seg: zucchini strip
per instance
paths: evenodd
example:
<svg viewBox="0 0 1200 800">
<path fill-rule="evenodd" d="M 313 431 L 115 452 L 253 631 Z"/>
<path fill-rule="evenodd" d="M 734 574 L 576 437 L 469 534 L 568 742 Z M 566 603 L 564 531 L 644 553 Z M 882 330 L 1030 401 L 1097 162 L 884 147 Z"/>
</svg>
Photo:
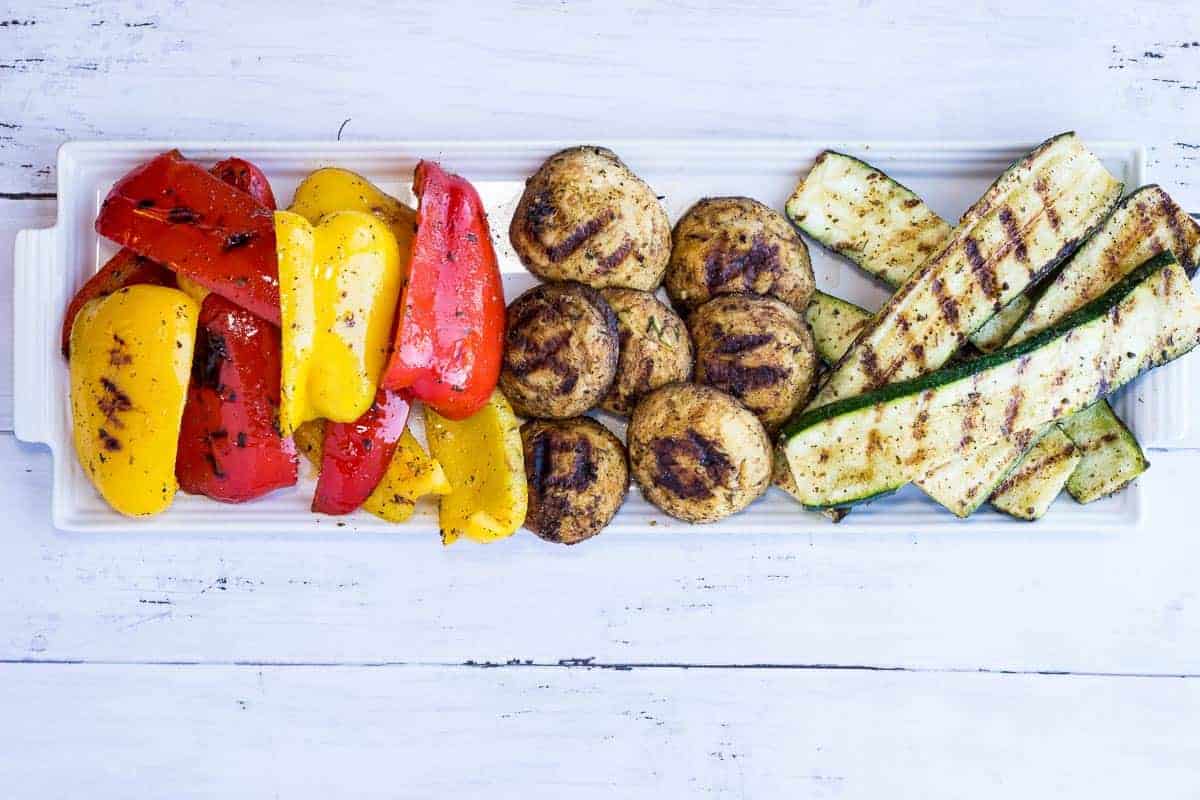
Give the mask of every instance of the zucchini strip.
<svg viewBox="0 0 1200 800">
<path fill-rule="evenodd" d="M 944 246 L 901 286 L 840 361 L 809 407 L 815 408 L 940 368 L 953 356 L 966 338 L 1040 277 L 1065 259 L 1108 213 L 1119 198 L 1122 186 L 1072 133 L 1050 139 L 1013 164 L 966 213 Z"/>
<path fill-rule="evenodd" d="M 807 176 L 801 180 L 786 204 L 785 213 L 799 229 L 827 249 L 849 260 L 871 276 L 895 290 L 949 240 L 953 227 L 939 216 L 911 190 L 871 164 L 839 152 L 827 150 L 819 155 Z M 1015 299 L 970 339 L 983 352 L 997 350 L 1029 309 L 1030 303 L 1022 295 Z"/>
<path fill-rule="evenodd" d="M 1150 467 L 1143 451 L 1130 431 L 1112 411 L 1107 402 L 1099 402 L 1061 422 L 1062 429 L 1078 448 L 1081 457 L 1078 465 L 1065 482 L 1067 490 L 1076 501 L 1086 504 L 1119 492 Z"/>
<path fill-rule="evenodd" d="M 1063 485 L 1082 459 L 1082 454 L 1070 438 L 1057 426 L 1051 425 L 1047 432 L 1041 436 L 1030 451 L 1021 460 L 1019 465 L 997 488 L 989 501 L 996 509 L 1019 519 L 1034 521 L 1043 516 L 1060 493 Z"/>
<path fill-rule="evenodd" d="M 869 311 L 835 296 L 818 291 L 813 296 L 805 312 L 805 317 L 813 332 L 815 347 L 819 358 L 828 366 L 838 361 L 872 317 Z"/>
<path fill-rule="evenodd" d="M 1095 298 L 1152 255 L 1167 250 L 1174 252 L 1186 274 L 1193 275 L 1200 252 L 1200 229 L 1160 187 L 1151 185 L 1139 189 L 1124 198 L 1101 228 L 1082 247 L 1041 294 L 1032 310 L 1011 337 L 1010 344 L 1018 344 Z M 1059 492 L 1070 477 L 1058 471 L 1040 472 L 1018 464 L 1019 457 L 1003 465 L 1003 452 L 1014 452 L 1014 442 L 997 444 L 993 456 L 953 460 L 916 483 L 934 499 L 961 517 L 969 515 L 987 498 L 986 488 L 996 486 L 1013 469 L 1013 477 L 1007 481 L 1010 498 L 1017 492 L 1046 494 Z M 1135 440 L 1105 401 L 1092 407 L 1080 436 L 1089 440 L 1081 465 L 1085 470 L 1074 484 L 1079 497 L 1101 498 L 1122 488 L 1144 471 L 1148 464 Z M 1027 481 L 1054 481 L 1056 486 L 1020 489 L 1012 484 Z"/>
<path fill-rule="evenodd" d="M 1167 251 L 1147 261 L 1100 297 L 1043 332 L 1015 346 L 954 367 L 850 397 L 806 411 L 787 425 L 782 438 L 800 502 L 811 508 L 844 507 L 891 492 L 978 443 L 985 445 L 1012 436 L 1033 441 L 1048 424 L 1082 409 L 1147 370 L 1181 356 L 1200 342 L 1200 302 L 1174 256 Z"/>
</svg>

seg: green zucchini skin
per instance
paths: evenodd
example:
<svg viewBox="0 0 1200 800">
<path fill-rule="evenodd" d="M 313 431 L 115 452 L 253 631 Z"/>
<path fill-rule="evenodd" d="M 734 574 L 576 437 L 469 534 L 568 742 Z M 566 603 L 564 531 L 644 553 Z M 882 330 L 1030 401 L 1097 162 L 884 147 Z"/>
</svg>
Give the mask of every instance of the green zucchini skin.
<svg viewBox="0 0 1200 800">
<path fill-rule="evenodd" d="M 1082 459 L 1082 454 L 1071 439 L 1056 425 L 1051 425 L 990 497 L 990 503 L 996 509 L 1018 519 L 1035 521 L 1044 515 L 1061 492 L 1063 486 Z"/>
<path fill-rule="evenodd" d="M 782 440 L 801 503 L 812 508 L 846 507 L 897 488 L 959 455 L 965 447 L 990 443 L 1010 435 L 1034 439 L 1047 424 L 1083 408 L 1147 370 L 1185 354 L 1200 341 L 1200 303 L 1174 257 L 1167 251 L 1147 261 L 1095 300 L 1022 343 L 963 364 L 810 409 L 785 425 Z"/>
<path fill-rule="evenodd" d="M 1131 432 L 1113 412 L 1107 402 L 1098 402 L 1060 423 L 1063 430 L 1077 446 L 1081 461 L 1065 482 L 1067 490 L 1076 501 L 1086 504 L 1113 495 L 1126 487 L 1149 468 L 1150 463 Z"/>
<path fill-rule="evenodd" d="M 816 291 L 805 311 L 805 318 L 813 332 L 814 342 L 818 356 L 827 366 L 837 362 L 872 317 L 870 312 L 854 304 L 823 292 Z"/>
<path fill-rule="evenodd" d="M 1012 344 L 1019 343 L 1097 297 L 1145 260 L 1164 250 L 1172 251 L 1189 277 L 1195 272 L 1200 253 L 1200 229 L 1159 186 L 1149 184 L 1127 195 L 1093 236 L 1085 242 L 1053 280 L 1042 289 L 1031 311 L 1013 333 Z M 1105 401 L 1090 408 L 1086 426 L 1103 432 L 1091 437 L 1085 428 L 1079 434 L 1088 441 L 1076 468 L 1084 470 L 1074 484 L 1079 496 L 1097 499 L 1117 491 L 1146 469 L 1147 461 L 1133 437 Z M 916 482 L 938 502 L 960 516 L 973 510 L 982 499 L 980 488 L 999 478 L 1004 451 L 1013 452 L 1015 443 L 997 443 L 990 458 L 976 456 L 973 463 L 959 458 Z M 1060 470 L 1034 470 L 1013 461 L 1012 476 L 1006 479 L 1006 502 L 1020 494 L 1027 496 L 1058 494 L 1070 478 Z M 1026 482 L 1039 484 L 1035 486 L 1019 486 Z M 1063 420 L 1063 430 L 1071 433 Z"/>
<path fill-rule="evenodd" d="M 1059 136 L 1044 143 L 1012 166 L 967 213 L 944 246 L 901 286 L 837 365 L 809 408 L 824 405 L 940 368 L 956 353 L 964 339 L 1041 277 L 1067 258 L 1107 215 L 1120 196 L 1121 185 L 1074 136 Z"/>
</svg>

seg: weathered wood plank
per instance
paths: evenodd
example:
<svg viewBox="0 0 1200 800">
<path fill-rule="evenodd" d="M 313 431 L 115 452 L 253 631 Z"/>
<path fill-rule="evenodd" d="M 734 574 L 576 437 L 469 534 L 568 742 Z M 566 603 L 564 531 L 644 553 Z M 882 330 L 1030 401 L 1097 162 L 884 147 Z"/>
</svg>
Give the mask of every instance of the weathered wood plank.
<svg viewBox="0 0 1200 800">
<path fill-rule="evenodd" d="M 449 547 L 408 535 L 351 534 L 332 526 L 327 533 L 286 536 L 98 534 L 55 534 L 48 525 L 49 454 L 0 435 L 0 460 L 7 478 L 0 486 L 0 507 L 7 508 L 0 579 L 0 657 L 129 661 L 490 662 L 592 658 L 606 662 L 845 664 L 939 668 L 1200 674 L 1200 597 L 1194 580 L 1200 540 L 1174 517 L 1194 471 L 1194 454 L 1157 454 L 1146 482 L 1150 517 L 1143 531 L 1124 535 L 1042 535 L 1035 524 L 1004 536 L 961 533 L 931 535 L 902 530 L 882 535 L 840 536 L 833 525 L 797 537 L 712 534 L 702 530 L 602 536 L 575 548 L 554 547 L 525 532 L 496 545 Z"/>
<path fill-rule="evenodd" d="M 679 2 L 579 3 L 364 3 L 344 15 L 295 5 L 288 14 L 252 11 L 232 0 L 187 5 L 133 2 L 48 4 L 17 0 L 0 30 L 0 191 L 52 191 L 55 147 L 69 138 L 477 138 L 691 136 L 795 136 L 836 140 L 869 138 L 1037 141 L 1052 131 L 1074 128 L 1090 139 L 1136 139 L 1150 145 L 1152 166 L 1188 206 L 1200 209 L 1200 45 L 1200 9 L 1194 4 L 1124 3 L 1098 11 L 1092 2 L 1009 3 L 1000 15 L 993 8 L 943 0 L 912 6 L 867 2 L 692 4 Z"/>
<path fill-rule="evenodd" d="M 808 671 L 506 669 L 48 666 L 0 666 L 0 703 L 10 724 L 0 726 L 0 780 L 11 797 L 65 797 L 85 787 L 91 797 L 187 798 L 196 797 L 376 798 L 487 797 L 718 797 L 911 798 L 1114 797 L 1191 798 L 1200 784 L 1200 742 L 1192 724 L 1200 712 L 1200 681 Z"/>
</svg>

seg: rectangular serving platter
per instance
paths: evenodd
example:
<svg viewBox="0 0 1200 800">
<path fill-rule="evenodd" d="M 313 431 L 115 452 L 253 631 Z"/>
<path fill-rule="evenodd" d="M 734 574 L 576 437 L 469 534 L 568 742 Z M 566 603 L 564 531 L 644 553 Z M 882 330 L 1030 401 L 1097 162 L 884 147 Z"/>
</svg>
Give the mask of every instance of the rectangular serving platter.
<svg viewBox="0 0 1200 800">
<path fill-rule="evenodd" d="M 67 370 L 57 346 L 62 314 L 71 295 L 117 248 L 94 233 L 93 223 L 103 197 L 117 177 L 153 155 L 174 147 L 205 163 L 234 154 L 252 160 L 265 170 L 281 203 L 288 201 L 297 183 L 314 168 L 334 165 L 357 171 L 400 198 L 413 203 L 409 182 L 418 159 L 431 158 L 474 182 L 486 204 L 509 300 L 534 283 L 507 243 L 508 224 L 526 179 L 550 153 L 579 142 L 407 142 L 72 142 L 61 147 L 58 160 L 58 219 L 53 228 L 22 231 L 17 238 L 15 261 L 15 432 L 19 439 L 47 444 L 55 457 L 51 515 L 57 529 L 75 531 L 319 532 L 344 529 L 437 538 L 436 507 L 425 501 L 410 522 L 394 526 L 363 512 L 337 518 L 309 513 L 314 482 L 311 468 L 302 463 L 300 485 L 248 504 L 232 506 L 180 493 L 170 511 L 149 519 L 128 519 L 110 510 L 92 488 L 75 459 L 71 439 Z M 658 192 L 673 221 L 699 197 L 721 195 L 748 195 L 779 209 L 821 149 L 832 148 L 865 158 L 915 190 L 946 218 L 954 220 L 1028 144 L 771 141 L 638 141 L 597 142 L 612 148 Z M 957 519 L 912 487 L 859 509 L 835 527 L 820 515 L 804 511 L 774 487 L 743 513 L 713 525 L 693 526 L 670 519 L 641 498 L 635 487 L 605 535 L 702 532 L 753 533 L 1003 531 L 1026 525 L 985 507 L 967 521 Z M 1187 357 L 1139 380 L 1116 397 L 1114 406 L 1146 447 L 1179 447 L 1193 439 L 1192 363 Z M 1136 527 L 1142 519 L 1142 492 L 1136 485 L 1113 497 L 1081 507 L 1064 494 L 1035 529 L 1048 532 L 1117 531 Z M 818 287 L 873 310 L 883 303 L 888 290 L 809 241 Z M 1145 182 L 1144 148 L 1130 143 L 1092 142 L 1088 144 L 1129 190 Z M 599 419 L 623 434 L 622 421 L 601 413 Z M 419 437 L 424 436 L 419 413 L 412 423 Z"/>
</svg>

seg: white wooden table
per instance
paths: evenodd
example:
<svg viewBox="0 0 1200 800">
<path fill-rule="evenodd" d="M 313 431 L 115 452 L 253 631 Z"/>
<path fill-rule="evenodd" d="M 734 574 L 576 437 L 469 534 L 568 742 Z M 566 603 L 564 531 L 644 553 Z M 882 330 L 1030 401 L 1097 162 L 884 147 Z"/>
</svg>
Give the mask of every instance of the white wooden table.
<svg viewBox="0 0 1200 800">
<path fill-rule="evenodd" d="M 12 438 L 11 339 L 2 336 L 0 352 L 0 796 L 17 798 L 350 797 L 1196 797 L 1200 792 L 1200 537 L 1195 519 L 1199 454 L 1154 452 L 1146 484 L 1150 523 L 1137 535 L 1042 535 L 1034 525 L 1010 535 L 931 535 L 903 527 L 888 535 L 839 537 L 835 529 L 797 537 L 747 538 L 703 534 L 605 539 L 577 549 L 553 548 L 524 533 L 499 546 L 449 548 L 390 537 L 69 535 L 51 529 L 48 508 L 49 454 Z M 509 3 L 282 3 L 249 17 L 251 2 L 11 1 L 0 12 L 0 319 L 12 319 L 11 233 L 54 220 L 54 148 L 68 138 L 575 138 L 743 136 L 1031 141 L 1070 127 L 1088 138 L 1144 141 L 1152 175 L 1190 209 L 1200 209 L 1200 7 L 1193 3 L 856 3 Z"/>
</svg>

